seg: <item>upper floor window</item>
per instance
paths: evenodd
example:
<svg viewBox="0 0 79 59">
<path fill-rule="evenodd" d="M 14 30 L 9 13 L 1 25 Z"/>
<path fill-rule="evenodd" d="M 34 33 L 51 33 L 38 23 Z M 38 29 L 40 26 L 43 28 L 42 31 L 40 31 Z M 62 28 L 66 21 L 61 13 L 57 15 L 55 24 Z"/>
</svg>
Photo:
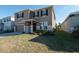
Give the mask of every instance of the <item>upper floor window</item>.
<svg viewBox="0 0 79 59">
<path fill-rule="evenodd" d="M 35 17 L 39 17 L 39 11 L 36 11 L 35 13 Z"/>
<path fill-rule="evenodd" d="M 33 12 L 33 19 L 35 16 L 35 12 Z"/>
<path fill-rule="evenodd" d="M 0 22 L 1 24 L 1 19 Z"/>
<path fill-rule="evenodd" d="M 6 19 L 4 19 L 4 22 L 6 22 Z"/>
<path fill-rule="evenodd" d="M 10 18 L 8 18 L 7 21 L 10 21 Z"/>
<path fill-rule="evenodd" d="M 73 14 L 68 17 L 72 17 L 76 15 L 74 14 Z"/>
<path fill-rule="evenodd" d="M 48 9 L 44 10 L 41 10 L 41 16 L 46 15 L 48 15 Z"/>
<path fill-rule="evenodd" d="M 0 23 L 2 23 L 2 19 L 0 19 Z"/>
<path fill-rule="evenodd" d="M 30 14 L 29 18 L 34 18 L 35 16 L 34 12 L 30 12 Z"/>
<path fill-rule="evenodd" d="M 22 12 L 18 13 L 17 12 L 16 17 L 19 18 L 24 17 L 24 13 Z"/>
<path fill-rule="evenodd" d="M 15 14 L 16 18 L 19 18 L 18 13 Z"/>
<path fill-rule="evenodd" d="M 1 22 L 2 24 L 2 20 L 1 18 Z"/>
<path fill-rule="evenodd" d="M 39 11 L 37 11 L 37 17 L 39 17 Z"/>
<path fill-rule="evenodd" d="M 46 11 L 44 9 L 43 14 L 44 15 L 46 15 Z"/>
<path fill-rule="evenodd" d="M 48 9 L 47 9 L 43 11 L 43 15 L 48 15 Z"/>
<path fill-rule="evenodd" d="M 5 20 L 8 22 L 8 19 Z"/>
</svg>

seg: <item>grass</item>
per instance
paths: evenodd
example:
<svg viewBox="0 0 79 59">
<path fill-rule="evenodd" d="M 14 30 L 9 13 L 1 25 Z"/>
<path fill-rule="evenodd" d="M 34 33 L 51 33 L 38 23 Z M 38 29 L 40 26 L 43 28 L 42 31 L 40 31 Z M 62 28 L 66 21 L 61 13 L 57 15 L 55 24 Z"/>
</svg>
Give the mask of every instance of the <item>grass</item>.
<svg viewBox="0 0 79 59">
<path fill-rule="evenodd" d="M 20 34 L 22 35 L 10 36 L 6 37 L 8 38 L 0 39 L 0 52 L 50 52 L 47 46 L 43 44 L 35 42 L 28 41 L 34 38 L 38 37 L 38 35 L 26 34 Z"/>
<path fill-rule="evenodd" d="M 55 35 L 49 36 L 51 35 L 42 36 L 41 34 L 40 36 L 35 34 L 23 34 L 11 36 L 8 36 L 5 38 L 0 39 L 0 52 L 13 52 L 18 53 L 16 52 L 21 53 L 22 52 L 23 53 L 27 53 L 25 52 L 29 53 L 29 52 L 33 53 L 31 52 L 35 53 L 33 52 L 37 53 L 41 52 L 44 53 L 42 52 L 46 53 L 50 52 L 48 53 L 53 52 L 79 52 L 79 40 L 75 38 L 73 38 L 71 34 L 65 32 L 59 31 L 60 32 L 55 32 Z"/>
<path fill-rule="evenodd" d="M 58 45 L 59 48 L 58 51 L 69 52 L 79 52 L 79 39 L 74 38 L 71 34 L 65 32 L 59 31 L 60 32 L 56 32 L 55 39 L 56 37 L 56 41 L 57 39 L 56 44 L 58 40 L 58 43 L 60 43 L 56 45 Z"/>
</svg>

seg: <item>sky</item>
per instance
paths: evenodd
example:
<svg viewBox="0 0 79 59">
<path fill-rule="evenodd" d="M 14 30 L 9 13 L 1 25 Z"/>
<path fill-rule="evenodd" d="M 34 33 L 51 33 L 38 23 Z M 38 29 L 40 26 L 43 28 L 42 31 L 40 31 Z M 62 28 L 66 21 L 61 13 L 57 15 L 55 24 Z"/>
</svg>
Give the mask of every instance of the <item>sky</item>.
<svg viewBox="0 0 79 59">
<path fill-rule="evenodd" d="M 14 14 L 16 12 L 27 9 L 37 9 L 49 6 L 47 5 L 0 5 L 0 19 L 4 17 L 10 16 Z M 58 23 L 62 23 L 67 17 L 70 13 L 74 12 L 79 11 L 79 5 L 54 5 L 54 9 L 56 18 L 57 25 Z"/>
<path fill-rule="evenodd" d="M 79 11 L 79 5 L 55 5 L 54 8 L 56 19 L 57 24 L 58 23 L 62 23 L 68 16 L 69 15 L 74 12 L 75 12 Z"/>
</svg>

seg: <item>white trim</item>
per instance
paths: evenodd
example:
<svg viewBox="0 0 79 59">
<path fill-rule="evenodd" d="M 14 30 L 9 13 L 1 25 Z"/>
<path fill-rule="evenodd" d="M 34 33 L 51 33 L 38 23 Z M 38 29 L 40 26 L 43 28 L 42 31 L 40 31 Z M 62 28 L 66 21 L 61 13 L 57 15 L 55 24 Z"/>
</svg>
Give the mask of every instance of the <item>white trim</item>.
<svg viewBox="0 0 79 59">
<path fill-rule="evenodd" d="M 24 21 L 37 21 L 34 19 L 29 19 L 27 20 L 21 20 Z"/>
<path fill-rule="evenodd" d="M 25 24 L 24 27 L 24 33 L 26 29 L 25 28 Z"/>
<path fill-rule="evenodd" d="M 31 20 L 31 34 L 33 31 L 33 22 Z"/>
<path fill-rule="evenodd" d="M 29 26 L 25 26 L 25 33 L 29 33 Z"/>
<path fill-rule="evenodd" d="M 14 25 L 14 32 L 16 32 L 16 27 Z"/>
</svg>

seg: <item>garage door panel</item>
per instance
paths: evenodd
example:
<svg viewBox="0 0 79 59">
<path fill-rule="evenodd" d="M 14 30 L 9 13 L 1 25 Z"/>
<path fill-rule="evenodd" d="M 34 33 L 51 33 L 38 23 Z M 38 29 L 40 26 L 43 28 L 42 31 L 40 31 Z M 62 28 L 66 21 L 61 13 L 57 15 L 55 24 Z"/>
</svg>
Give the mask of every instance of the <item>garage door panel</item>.
<svg viewBox="0 0 79 59">
<path fill-rule="evenodd" d="M 17 28 L 17 32 L 23 32 L 24 30 L 24 26 L 22 25 L 18 25 Z"/>
</svg>

